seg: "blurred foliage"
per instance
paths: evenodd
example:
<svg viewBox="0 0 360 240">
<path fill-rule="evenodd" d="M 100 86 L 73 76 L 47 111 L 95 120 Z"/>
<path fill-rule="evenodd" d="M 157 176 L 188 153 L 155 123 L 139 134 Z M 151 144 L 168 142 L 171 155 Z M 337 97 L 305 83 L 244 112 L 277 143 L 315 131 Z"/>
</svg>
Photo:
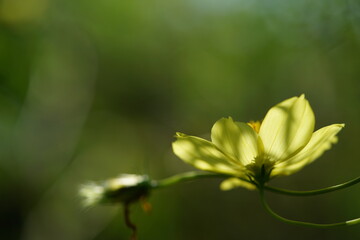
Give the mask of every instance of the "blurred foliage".
<svg viewBox="0 0 360 240">
<path fill-rule="evenodd" d="M 128 239 L 130 232 L 125 228 L 121 213 L 117 207 L 99 207 L 86 211 L 82 210 L 77 197 L 78 185 L 89 180 L 101 180 L 123 173 L 147 174 L 157 179 L 191 169 L 173 155 L 170 148 L 174 132 L 179 131 L 207 137 L 213 123 L 221 117 L 231 116 L 239 121 L 260 120 L 269 108 L 284 99 L 305 93 L 313 108 L 317 118 L 317 128 L 333 123 L 347 123 L 338 144 L 315 163 L 294 176 L 276 179 L 275 185 L 296 189 L 308 189 L 336 184 L 357 176 L 360 171 L 358 144 L 360 113 L 360 2 L 355 0 L 299 1 L 272 0 L 231 0 L 139 1 L 1 0 L 0 5 L 0 214 L 0 239 Z M 157 192 L 149 199 L 155 210 L 148 216 L 136 206 L 134 210 L 134 221 L 138 223 L 140 239 L 289 239 L 355 239 L 360 237 L 360 227 L 342 228 L 334 230 L 317 230 L 285 225 L 271 218 L 262 210 L 256 194 L 242 189 L 220 193 L 217 180 L 200 180 L 193 183 L 180 185 Z M 270 202 L 278 212 L 285 216 L 309 221 L 330 222 L 359 217 L 360 208 L 356 201 L 360 196 L 359 187 L 319 197 L 297 199 L 288 197 L 270 196 Z"/>
</svg>

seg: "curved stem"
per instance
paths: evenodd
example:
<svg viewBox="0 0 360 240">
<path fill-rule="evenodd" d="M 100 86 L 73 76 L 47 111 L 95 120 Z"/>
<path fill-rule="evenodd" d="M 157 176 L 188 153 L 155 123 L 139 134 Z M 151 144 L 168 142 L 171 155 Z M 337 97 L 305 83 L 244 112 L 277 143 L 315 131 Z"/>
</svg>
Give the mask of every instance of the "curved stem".
<svg viewBox="0 0 360 240">
<path fill-rule="evenodd" d="M 289 190 L 268 186 L 264 186 L 264 189 L 272 192 L 286 195 L 297 196 L 311 196 L 323 194 L 335 191 L 349 187 L 356 184 L 360 182 L 360 177 L 358 177 L 354 179 L 341 184 L 336 185 L 328 187 L 315 190 L 305 191 L 299 191 Z"/>
<path fill-rule="evenodd" d="M 342 222 L 325 224 L 314 223 L 298 221 L 296 220 L 291 220 L 283 217 L 274 212 L 267 203 L 264 196 L 264 188 L 260 187 L 259 188 L 261 202 L 266 211 L 272 216 L 277 219 L 281 221 L 289 224 L 305 226 L 309 227 L 320 228 L 331 228 L 335 227 L 344 226 L 354 225 L 360 223 L 360 218 L 355 219 Z"/>
<path fill-rule="evenodd" d="M 230 176 L 223 174 L 217 174 L 205 172 L 193 171 L 195 172 L 187 172 L 175 175 L 168 178 L 166 178 L 162 180 L 152 180 L 151 182 L 151 186 L 153 189 L 166 187 L 185 181 L 189 181 L 201 178 L 210 178 L 208 177 L 215 178 L 226 178 Z"/>
<path fill-rule="evenodd" d="M 161 180 L 151 180 L 151 186 L 153 189 L 167 187 L 181 182 L 194 180 L 201 178 L 226 178 L 233 177 L 225 174 L 218 174 L 205 172 L 195 171 L 187 172 L 175 175 L 165 179 Z M 292 196 L 311 196 L 323 194 L 343 189 L 354 185 L 360 182 L 360 177 L 355 178 L 355 179 L 336 185 L 324 188 L 314 190 L 304 191 L 289 190 L 270 186 L 267 185 L 263 186 L 263 189 L 274 193 L 287 195 Z M 242 180 L 254 184 L 254 183 L 246 179 L 240 179 Z"/>
<path fill-rule="evenodd" d="M 137 228 L 135 224 L 130 220 L 130 204 L 126 203 L 125 205 L 124 203 L 124 218 L 126 226 L 132 230 L 132 233 L 130 239 L 133 240 L 137 240 Z"/>
</svg>

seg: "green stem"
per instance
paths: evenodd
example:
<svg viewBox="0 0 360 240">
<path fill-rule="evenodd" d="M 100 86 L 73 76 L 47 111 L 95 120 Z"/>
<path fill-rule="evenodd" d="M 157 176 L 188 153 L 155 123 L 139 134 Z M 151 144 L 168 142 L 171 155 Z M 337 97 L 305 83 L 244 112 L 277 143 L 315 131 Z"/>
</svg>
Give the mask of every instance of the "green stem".
<svg viewBox="0 0 360 240">
<path fill-rule="evenodd" d="M 346 226 L 358 224 L 360 223 L 360 218 L 355 219 L 342 222 L 325 224 L 314 223 L 291 220 L 283 217 L 274 212 L 269 206 L 266 201 L 264 195 L 264 188 L 259 187 L 260 196 L 261 202 L 266 211 L 272 216 L 277 219 L 281 221 L 289 224 L 305 226 L 309 227 L 320 228 L 332 228 L 342 226 Z"/>
<path fill-rule="evenodd" d="M 187 172 L 175 175 L 165 179 L 156 181 L 156 180 L 151 181 L 151 185 L 153 189 L 166 187 L 185 181 L 189 181 L 201 178 L 210 178 L 208 177 L 215 178 L 227 178 L 230 176 L 223 174 L 216 174 L 204 172 L 195 171 L 193 172 Z"/>
<path fill-rule="evenodd" d="M 187 172 L 175 175 L 165 179 L 156 181 L 155 180 L 151 181 L 151 186 L 153 189 L 167 187 L 181 182 L 194 180 L 201 178 L 226 178 L 233 177 L 225 174 L 219 174 L 204 172 L 196 171 L 191 172 Z M 304 191 L 300 191 L 290 190 L 269 186 L 267 185 L 263 186 L 264 190 L 280 194 L 288 195 L 293 196 L 311 196 L 323 194 L 343 189 L 354 185 L 360 182 L 360 177 L 355 178 L 355 179 L 336 185 L 324 188 L 314 190 Z M 246 179 L 242 179 L 242 180 L 253 184 L 254 183 Z"/>
<path fill-rule="evenodd" d="M 354 179 L 341 184 L 336 185 L 320 189 L 307 191 L 299 191 L 289 190 L 268 186 L 264 186 L 264 189 L 272 192 L 286 195 L 297 196 L 311 196 L 323 194 L 335 191 L 349 187 L 354 185 L 360 182 L 360 177 L 358 177 Z"/>
</svg>

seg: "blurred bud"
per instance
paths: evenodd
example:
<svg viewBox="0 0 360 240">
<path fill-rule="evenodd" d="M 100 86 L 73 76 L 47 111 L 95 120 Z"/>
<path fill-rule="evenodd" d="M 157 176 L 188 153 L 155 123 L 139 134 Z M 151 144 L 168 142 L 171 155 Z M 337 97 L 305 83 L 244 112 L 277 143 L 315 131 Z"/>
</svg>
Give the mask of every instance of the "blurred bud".
<svg viewBox="0 0 360 240">
<path fill-rule="evenodd" d="M 149 194 L 151 186 L 149 179 L 147 176 L 131 174 L 121 174 L 119 177 L 96 183 L 97 182 L 92 182 L 82 185 L 79 190 L 79 194 L 83 199 L 83 205 L 86 207 L 91 207 L 97 204 L 104 204 L 121 203 L 128 204 L 132 202 L 137 201 L 145 197 Z"/>
</svg>

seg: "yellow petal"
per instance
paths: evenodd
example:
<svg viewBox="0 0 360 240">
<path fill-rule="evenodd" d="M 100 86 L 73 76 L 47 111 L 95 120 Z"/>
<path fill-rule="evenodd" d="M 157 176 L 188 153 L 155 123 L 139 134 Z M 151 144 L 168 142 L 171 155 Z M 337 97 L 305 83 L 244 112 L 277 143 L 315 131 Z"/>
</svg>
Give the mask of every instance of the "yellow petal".
<svg viewBox="0 0 360 240">
<path fill-rule="evenodd" d="M 337 138 L 336 134 L 346 125 L 343 124 L 334 124 L 322 128 L 316 131 L 307 145 L 297 154 L 291 158 L 283 162 L 276 165 L 272 173 L 273 176 L 278 175 L 289 175 L 294 173 L 298 171 L 308 164 L 309 164 L 318 158 L 327 150 L 331 148 L 331 145 L 337 142 Z"/>
<path fill-rule="evenodd" d="M 266 115 L 261 125 L 259 134 L 264 146 L 264 151 L 272 161 L 279 161 L 284 160 L 292 156 L 302 149 L 307 144 L 311 137 L 314 129 L 315 119 L 313 112 L 308 102 L 302 94 L 300 97 L 293 97 L 282 102 L 271 108 Z"/>
<path fill-rule="evenodd" d="M 174 153 L 181 159 L 197 168 L 202 170 L 233 175 L 237 176 L 242 174 L 244 168 L 241 163 L 237 162 L 226 155 L 222 152 L 212 143 L 204 139 L 179 133 L 177 133 L 177 139 L 172 145 Z"/>
<path fill-rule="evenodd" d="M 252 184 L 248 182 L 242 180 L 238 178 L 230 178 L 223 181 L 220 186 L 221 190 L 227 191 L 237 187 L 243 187 L 249 190 L 254 190 L 256 189 L 255 185 Z"/>
<path fill-rule="evenodd" d="M 212 129 L 211 134 L 212 141 L 216 146 L 236 160 L 240 161 L 244 165 L 250 164 L 252 160 L 254 160 L 258 153 L 258 137 L 255 131 L 248 124 L 239 122 L 235 122 L 230 118 L 222 118 L 215 123 Z"/>
</svg>

